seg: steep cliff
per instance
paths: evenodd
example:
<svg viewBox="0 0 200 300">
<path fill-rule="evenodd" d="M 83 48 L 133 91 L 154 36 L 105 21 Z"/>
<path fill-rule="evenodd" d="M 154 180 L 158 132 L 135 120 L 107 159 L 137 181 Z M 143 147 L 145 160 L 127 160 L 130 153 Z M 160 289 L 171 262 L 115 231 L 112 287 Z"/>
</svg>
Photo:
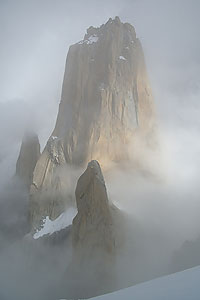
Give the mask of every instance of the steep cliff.
<svg viewBox="0 0 200 300">
<path fill-rule="evenodd" d="M 75 193 L 78 212 L 73 221 L 72 230 L 72 239 L 73 253 L 72 262 L 68 268 L 69 278 L 72 279 L 68 288 L 72 290 L 71 297 L 79 297 L 83 298 L 110 290 L 112 290 L 115 279 L 114 275 L 116 246 L 115 239 L 115 230 L 113 220 L 115 217 L 113 213 L 111 204 L 109 203 L 105 184 L 99 163 L 93 160 L 88 165 L 86 170 L 81 176 L 78 181 Z"/>
<path fill-rule="evenodd" d="M 67 58 L 62 90 L 61 100 L 55 128 L 34 170 L 33 183 L 31 187 L 31 197 L 30 220 L 32 224 L 37 224 L 40 219 L 48 215 L 53 219 L 57 217 L 70 202 L 70 197 L 64 196 L 63 190 L 66 189 L 66 173 L 61 172 L 66 165 L 84 167 L 90 160 L 95 159 L 99 161 L 103 167 L 108 166 L 110 162 L 117 162 L 128 158 L 129 145 L 139 138 L 143 140 L 145 148 L 154 129 L 154 108 L 141 45 L 136 35 L 134 27 L 127 23 L 122 23 L 117 16 L 114 20 L 110 19 L 107 23 L 98 28 L 90 27 L 82 41 L 70 46 Z"/>
<path fill-rule="evenodd" d="M 65 157 L 64 155 L 62 141 L 56 137 L 52 136 L 48 141 L 46 147 L 37 163 L 35 168 L 34 173 L 32 184 L 30 190 L 30 201 L 29 218 L 32 230 L 38 229 L 45 218 L 47 216 L 52 220 L 56 219 L 65 209 L 67 200 L 66 179 L 63 173 L 63 169 L 66 163 Z"/>
<path fill-rule="evenodd" d="M 138 130 L 142 134 L 147 134 L 152 130 L 154 119 L 154 112 L 153 103 L 144 60 L 142 48 L 140 42 L 136 36 L 134 27 L 127 23 L 123 24 L 117 16 L 114 20 L 110 19 L 107 23 L 99 28 L 90 27 L 87 32 L 83 40 L 70 47 L 68 53 L 64 78 L 60 105 L 56 124 L 53 135 L 63 139 L 65 157 L 67 162 L 75 164 L 80 164 L 88 161 L 92 159 L 97 159 L 101 164 L 111 161 L 117 161 L 127 157 L 127 146 Z"/>
<path fill-rule="evenodd" d="M 78 212 L 73 221 L 72 233 L 74 252 L 81 252 L 82 259 L 90 259 L 94 256 L 96 256 L 98 251 L 102 251 L 106 253 L 113 253 L 115 244 L 112 227 L 113 223 L 108 200 L 106 188 L 104 180 L 99 163 L 93 159 L 88 165 L 87 169 L 81 176 L 78 181 L 75 193 Z"/>
</svg>

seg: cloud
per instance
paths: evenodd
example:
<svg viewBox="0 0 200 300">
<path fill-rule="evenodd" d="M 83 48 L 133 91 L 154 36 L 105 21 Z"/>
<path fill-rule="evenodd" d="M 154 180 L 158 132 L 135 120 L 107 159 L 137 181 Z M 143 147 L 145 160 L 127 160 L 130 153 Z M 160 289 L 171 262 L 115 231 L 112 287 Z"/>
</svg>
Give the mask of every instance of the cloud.
<svg viewBox="0 0 200 300">
<path fill-rule="evenodd" d="M 189 1 L 183 0 L 168 1 L 144 0 L 109 0 L 105 1 L 89 0 L 82 1 L 24 0 L 15 1 L 4 0 L 0 1 L 0 32 L 1 38 L 0 61 L 0 80 L 1 84 L 0 95 L 0 196 L 13 203 L 22 199 L 15 190 L 4 195 L 2 189 L 15 172 L 15 164 L 24 130 L 28 127 L 37 131 L 43 147 L 53 129 L 60 99 L 65 62 L 69 45 L 81 40 L 90 25 L 98 26 L 118 14 L 123 21 L 133 23 L 143 46 L 156 105 L 163 153 L 162 164 L 155 155 L 150 161 L 160 173 L 162 180 L 157 180 L 137 174 L 131 169 L 116 169 L 105 177 L 110 198 L 117 205 L 130 213 L 134 231 L 129 231 L 131 236 L 127 251 L 127 258 L 133 250 L 143 249 L 142 255 L 138 255 L 138 262 L 131 264 L 123 258 L 121 267 L 132 277 L 137 270 L 137 276 L 143 278 L 148 269 L 156 274 L 166 268 L 173 250 L 179 247 L 184 240 L 197 238 L 200 233 L 199 214 L 199 177 L 200 161 L 199 157 L 200 147 L 199 137 L 200 123 L 199 119 L 200 111 L 200 52 L 199 21 L 200 2 L 196 0 Z M 23 280 L 16 283 L 21 286 L 27 274 L 24 264 L 23 252 L 18 245 L 0 257 L 5 261 L 4 266 L 7 282 L 7 293 L 10 287 L 8 278 L 12 263 L 6 266 L 11 256 L 14 261 L 13 283 L 18 274 L 19 269 Z M 33 282 L 37 285 L 46 273 L 50 274 L 50 282 L 54 281 L 57 273 L 51 274 L 52 268 L 59 260 L 59 267 L 63 262 L 54 254 L 54 261 L 49 264 L 51 257 L 46 257 L 45 267 L 42 271 L 42 276 Z M 42 268 L 39 261 L 34 271 L 26 281 L 32 280 Z M 33 268 L 36 256 L 41 254 L 39 249 L 39 253 L 33 254 L 31 266 Z M 21 207 L 14 215 L 15 220 L 20 218 Z M 45 288 L 49 285 L 48 278 L 45 278 Z M 144 259 L 145 263 L 141 270 L 141 264 Z M 140 229 L 134 228 L 136 222 Z M 30 289 L 34 294 L 34 285 Z M 44 292 L 44 286 L 38 290 Z M 1 277 L 1 284 L 6 282 Z"/>
</svg>

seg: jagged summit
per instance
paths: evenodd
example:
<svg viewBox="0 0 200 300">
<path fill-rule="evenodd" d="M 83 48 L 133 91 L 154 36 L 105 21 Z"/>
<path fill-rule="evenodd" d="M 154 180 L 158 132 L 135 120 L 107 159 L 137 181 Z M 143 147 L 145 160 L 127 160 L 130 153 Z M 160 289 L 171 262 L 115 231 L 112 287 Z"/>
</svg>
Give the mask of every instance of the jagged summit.
<svg viewBox="0 0 200 300">
<path fill-rule="evenodd" d="M 103 24 L 99 27 L 95 27 L 91 26 L 87 29 L 87 33 L 85 34 L 84 39 L 77 43 L 75 44 L 81 44 L 90 45 L 96 42 L 100 39 L 101 39 L 103 35 L 105 35 L 107 31 L 113 31 L 115 27 L 118 27 L 123 26 L 127 29 L 132 33 L 133 37 L 132 42 L 136 37 L 136 33 L 134 27 L 128 23 L 125 23 L 123 24 L 118 16 L 117 15 L 114 19 L 110 18 L 107 22 L 106 24 Z"/>
</svg>

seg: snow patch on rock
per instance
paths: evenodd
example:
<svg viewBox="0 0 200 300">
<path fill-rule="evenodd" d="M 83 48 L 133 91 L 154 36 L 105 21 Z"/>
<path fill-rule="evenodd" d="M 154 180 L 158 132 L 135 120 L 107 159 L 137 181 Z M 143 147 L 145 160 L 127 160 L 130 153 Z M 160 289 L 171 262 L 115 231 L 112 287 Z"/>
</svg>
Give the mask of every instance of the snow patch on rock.
<svg viewBox="0 0 200 300">
<path fill-rule="evenodd" d="M 95 42 L 97 42 L 99 38 L 95 35 L 91 35 L 88 39 L 87 44 L 97 43 Z"/>
<path fill-rule="evenodd" d="M 67 227 L 72 224 L 73 219 L 77 213 L 77 209 L 72 207 L 68 209 L 57 218 L 54 221 L 50 220 L 49 216 L 45 216 L 47 217 L 43 220 L 43 227 L 39 230 L 37 230 L 35 234 L 33 236 L 34 239 L 37 239 L 43 236 L 48 234 L 49 235 L 54 234 L 52 233 L 57 232 Z"/>
<path fill-rule="evenodd" d="M 88 44 L 89 45 L 97 42 L 99 38 L 98 37 L 98 36 L 94 34 L 92 35 L 87 39 L 86 40 L 82 40 L 79 42 L 77 43 L 80 44 Z"/>
<path fill-rule="evenodd" d="M 128 60 L 123 56 L 119 56 L 119 59 L 124 60 Z"/>
<path fill-rule="evenodd" d="M 58 138 L 57 136 L 51 136 L 51 139 L 54 140 Z"/>
</svg>

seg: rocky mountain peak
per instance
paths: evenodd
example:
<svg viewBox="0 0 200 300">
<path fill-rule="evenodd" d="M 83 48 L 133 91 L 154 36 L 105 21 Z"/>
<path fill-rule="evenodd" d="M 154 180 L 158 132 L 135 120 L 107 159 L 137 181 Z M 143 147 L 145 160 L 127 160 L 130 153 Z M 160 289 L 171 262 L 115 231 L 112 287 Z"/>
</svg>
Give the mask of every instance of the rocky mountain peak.
<svg viewBox="0 0 200 300">
<path fill-rule="evenodd" d="M 60 213 L 60 207 L 67 207 L 69 200 L 62 197 L 62 206 L 58 205 L 57 193 L 63 195 L 60 191 L 65 185 L 66 180 L 62 175 L 61 168 L 67 165 L 82 168 L 86 166 L 89 161 L 94 160 L 99 161 L 102 167 L 107 167 L 113 162 L 119 162 L 129 159 L 129 150 L 130 144 L 134 150 L 134 143 L 137 144 L 137 139 L 143 141 L 144 147 L 148 147 L 148 140 L 152 137 L 155 123 L 154 106 L 144 60 L 141 44 L 136 36 L 134 27 L 127 23 L 122 23 L 118 17 L 114 19 L 109 19 L 107 23 L 102 25 L 98 28 L 89 27 L 83 40 L 71 46 L 68 52 L 62 89 L 61 100 L 55 127 L 40 158 L 35 167 L 31 195 L 33 211 L 35 206 L 42 216 L 46 216 L 47 211 L 54 217 Z M 45 212 L 41 207 L 40 198 L 45 198 Z M 54 199 L 49 200 L 49 194 L 54 195 Z M 31 216 L 37 216 L 34 212 Z"/>
<path fill-rule="evenodd" d="M 95 46 L 95 43 L 99 44 L 100 43 L 104 43 L 110 41 L 109 45 L 110 43 L 111 45 L 114 39 L 116 43 L 119 43 L 121 39 L 123 43 L 127 48 L 127 44 L 136 42 L 136 33 L 134 28 L 131 24 L 127 23 L 122 23 L 119 18 L 120 17 L 115 17 L 115 19 L 109 19 L 106 24 L 101 25 L 100 27 L 95 27 L 91 26 L 88 28 L 83 40 L 82 40 L 74 45 L 90 45 Z"/>
<path fill-rule="evenodd" d="M 127 29 L 131 32 L 132 32 L 134 38 L 136 38 L 136 35 L 135 30 L 133 26 L 127 23 L 123 24 L 118 16 L 117 15 L 114 19 L 110 18 L 105 24 L 103 24 L 99 27 L 95 27 L 91 26 L 87 29 L 87 33 L 85 34 L 84 39 L 86 41 L 92 36 L 98 36 L 100 39 L 100 36 L 105 35 L 107 31 L 111 31 L 111 32 L 117 29 L 123 29 L 121 28 Z"/>
<path fill-rule="evenodd" d="M 117 161 L 127 157 L 127 146 L 132 138 L 139 131 L 145 134 L 152 130 L 152 124 L 154 120 L 154 111 L 151 91 L 146 73 L 144 58 L 140 42 L 136 37 L 135 30 L 133 26 L 127 23 L 122 23 L 117 16 L 114 20 L 110 19 L 104 24 L 98 28 L 90 27 L 87 32 L 83 40 L 71 46 L 68 53 L 65 72 L 60 106 L 57 121 L 53 134 L 63 139 L 65 152 L 65 158 L 68 163 L 77 164 L 85 163 L 92 159 L 96 159 L 103 164 L 107 161 Z"/>
<path fill-rule="evenodd" d="M 75 290 L 75 296 L 88 298 L 92 295 L 107 291 L 107 289 L 113 285 L 115 281 L 115 277 L 113 273 L 115 262 L 115 242 L 112 212 L 109 203 L 104 178 L 99 163 L 93 159 L 88 165 L 86 170 L 80 177 L 78 181 L 75 193 L 78 212 L 73 221 L 72 228 L 72 239 L 73 251 L 72 262 L 69 267 L 68 271 L 73 279 L 73 283 L 77 288 L 72 287 L 73 292 Z"/>
<path fill-rule="evenodd" d="M 106 188 L 104 179 L 101 170 L 99 163 L 94 160 L 89 163 L 85 172 L 81 176 L 78 181 L 75 193 L 78 212 L 77 216 L 73 219 L 73 243 L 75 248 L 79 248 L 87 247 L 87 255 L 92 255 L 88 251 L 94 251 L 94 247 L 99 249 L 102 248 L 106 251 L 111 252 L 114 250 L 114 240 L 112 234 L 112 219 L 110 211 Z"/>
</svg>

